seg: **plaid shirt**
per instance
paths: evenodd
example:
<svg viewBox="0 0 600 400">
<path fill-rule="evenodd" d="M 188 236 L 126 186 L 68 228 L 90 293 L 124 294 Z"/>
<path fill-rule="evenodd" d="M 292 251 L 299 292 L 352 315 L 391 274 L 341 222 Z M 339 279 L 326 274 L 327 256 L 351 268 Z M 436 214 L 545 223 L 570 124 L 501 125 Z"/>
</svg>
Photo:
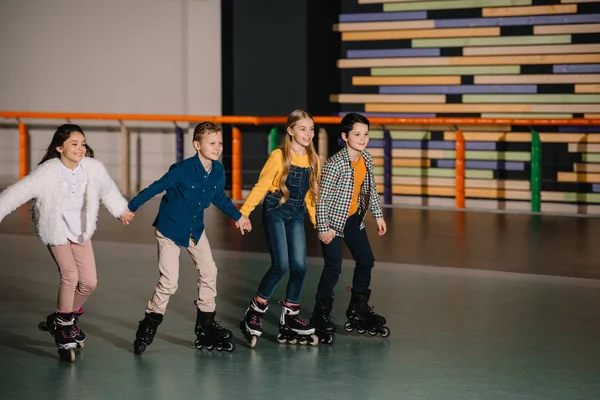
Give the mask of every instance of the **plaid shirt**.
<svg viewBox="0 0 600 400">
<path fill-rule="evenodd" d="M 320 185 L 320 199 L 316 207 L 317 229 L 319 234 L 325 233 L 332 229 L 342 238 L 352 199 L 354 187 L 354 168 L 350 159 L 346 146 L 327 160 L 322 167 Z M 375 218 L 383 217 L 378 193 L 376 187 L 373 170 L 373 161 L 371 155 L 365 151 L 361 151 L 366 167 L 367 173 L 358 197 L 358 212 L 362 217 L 360 228 L 364 229 L 364 218 L 369 208 Z"/>
</svg>

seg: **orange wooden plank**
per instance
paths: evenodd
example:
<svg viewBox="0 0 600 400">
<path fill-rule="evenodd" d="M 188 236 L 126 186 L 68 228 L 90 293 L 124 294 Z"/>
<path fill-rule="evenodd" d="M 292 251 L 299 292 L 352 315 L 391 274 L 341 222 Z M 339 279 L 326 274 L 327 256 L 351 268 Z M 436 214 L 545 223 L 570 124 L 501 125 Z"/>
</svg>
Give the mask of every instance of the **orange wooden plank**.
<svg viewBox="0 0 600 400">
<path fill-rule="evenodd" d="M 600 84 L 578 84 L 576 85 L 575 86 L 575 93 L 600 93 Z"/>
<path fill-rule="evenodd" d="M 539 74 L 541 75 L 494 75 L 474 76 L 474 84 L 549 84 L 554 83 L 563 84 L 586 83 L 600 83 L 600 74 L 561 74 L 545 75 Z"/>
<path fill-rule="evenodd" d="M 590 172 L 595 173 L 600 173 L 600 164 L 588 163 L 574 163 L 573 166 L 574 171 L 580 173 Z"/>
<path fill-rule="evenodd" d="M 435 28 L 435 22 L 432 20 L 415 20 L 413 21 L 392 21 L 370 22 L 351 22 L 335 24 L 333 28 L 334 31 L 343 32 L 354 32 L 394 30 L 415 29 L 431 29 Z"/>
<path fill-rule="evenodd" d="M 490 54 L 498 55 L 502 54 L 507 55 L 518 55 L 516 54 L 529 55 L 556 54 L 596 53 L 600 53 L 600 44 L 573 44 L 569 45 L 543 45 L 521 46 L 505 46 L 483 47 L 467 47 L 463 48 L 463 56 L 480 56 Z"/>
<path fill-rule="evenodd" d="M 378 40 L 412 39 L 419 38 L 438 38 L 490 36 L 500 36 L 500 27 L 490 27 L 488 28 L 459 28 L 437 29 L 398 30 L 367 32 L 346 32 L 342 33 L 342 41 L 355 41 Z"/>
<path fill-rule="evenodd" d="M 600 118 L 600 114 L 593 113 L 589 113 L 584 115 L 584 117 L 587 119 L 596 119 Z"/>
<path fill-rule="evenodd" d="M 339 94 L 330 96 L 330 101 L 338 103 L 366 103 L 370 102 L 385 103 L 445 103 L 446 99 L 446 95 L 400 95 L 388 94 L 390 95 L 382 94 Z"/>
<path fill-rule="evenodd" d="M 392 167 L 430 167 L 431 163 L 429 159 L 404 159 L 392 158 Z M 373 157 L 373 164 L 376 166 L 384 166 L 384 159 L 380 157 Z"/>
<path fill-rule="evenodd" d="M 374 103 L 365 103 L 365 112 L 388 112 L 411 113 L 516 113 L 580 113 L 593 112 L 598 109 L 599 105 L 565 104 L 464 104 L 396 104 Z"/>
<path fill-rule="evenodd" d="M 531 134 L 529 133 L 496 132 L 463 132 L 463 137 L 464 135 L 466 141 L 491 141 L 496 142 L 500 141 L 505 142 L 531 142 Z M 454 131 L 445 131 L 444 134 L 444 140 L 451 141 L 456 140 L 456 135 Z"/>
<path fill-rule="evenodd" d="M 461 85 L 461 76 L 405 76 L 391 77 L 369 76 L 354 76 L 352 79 L 352 85 L 359 86 L 374 85 L 372 86 L 387 85 L 389 86 L 394 85 Z"/>
<path fill-rule="evenodd" d="M 564 172 L 558 172 L 557 180 L 560 182 L 579 182 L 596 183 L 600 183 L 600 173 L 586 173 Z"/>
<path fill-rule="evenodd" d="M 577 13 L 577 5 L 550 5 L 546 6 L 536 6 L 514 7 L 504 7 L 482 8 L 482 17 L 493 17 L 516 16 L 544 15 L 553 14 L 568 14 Z"/>
</svg>

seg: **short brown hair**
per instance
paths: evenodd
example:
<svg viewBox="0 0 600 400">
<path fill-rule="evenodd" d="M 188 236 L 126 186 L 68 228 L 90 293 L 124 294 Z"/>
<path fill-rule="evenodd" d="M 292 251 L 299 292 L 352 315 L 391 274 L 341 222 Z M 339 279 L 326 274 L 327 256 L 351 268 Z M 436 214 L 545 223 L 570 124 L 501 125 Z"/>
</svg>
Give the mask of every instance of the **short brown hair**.
<svg viewBox="0 0 600 400">
<path fill-rule="evenodd" d="M 212 122 L 205 121 L 205 122 L 198 123 L 194 129 L 193 141 L 201 142 L 201 138 L 208 133 L 213 133 L 222 132 L 222 127 L 219 125 Z"/>
</svg>

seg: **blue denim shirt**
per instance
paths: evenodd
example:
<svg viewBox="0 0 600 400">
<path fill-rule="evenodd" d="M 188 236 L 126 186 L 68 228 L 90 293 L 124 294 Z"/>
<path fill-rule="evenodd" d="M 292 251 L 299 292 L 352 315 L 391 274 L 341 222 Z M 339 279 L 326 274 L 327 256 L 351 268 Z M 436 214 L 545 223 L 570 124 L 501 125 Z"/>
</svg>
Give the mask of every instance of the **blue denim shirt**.
<svg viewBox="0 0 600 400">
<path fill-rule="evenodd" d="M 128 205 L 129 210 L 134 212 L 146 202 L 161 192 L 166 191 L 161 201 L 158 214 L 153 224 L 164 236 L 172 240 L 179 246 L 188 247 L 190 236 L 197 242 L 204 231 L 204 210 L 213 204 L 237 221 L 242 215 L 225 193 L 225 171 L 223 165 L 217 161 L 213 161 L 210 173 L 205 170 L 197 155 L 172 165 L 167 173 L 149 186 L 132 199 Z"/>
</svg>

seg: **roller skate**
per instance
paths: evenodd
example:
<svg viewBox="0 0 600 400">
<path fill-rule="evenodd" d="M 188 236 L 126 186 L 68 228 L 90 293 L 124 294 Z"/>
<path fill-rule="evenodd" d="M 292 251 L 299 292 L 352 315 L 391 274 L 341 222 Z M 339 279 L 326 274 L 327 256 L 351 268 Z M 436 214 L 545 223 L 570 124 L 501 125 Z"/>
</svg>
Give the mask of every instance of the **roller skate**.
<svg viewBox="0 0 600 400">
<path fill-rule="evenodd" d="M 141 354 L 145 351 L 146 347 L 152 344 L 155 334 L 156 336 L 157 329 L 163 319 L 163 315 L 161 314 L 150 312 L 152 313 L 146 313 L 144 319 L 139 322 L 138 329 L 136 333 L 136 338 L 134 342 L 134 354 Z"/>
<path fill-rule="evenodd" d="M 56 313 L 54 324 L 55 328 L 54 333 L 55 342 L 58 348 L 58 353 L 61 361 L 65 361 L 74 362 L 76 357 L 75 354 L 75 350 L 78 346 L 77 342 L 74 337 L 75 330 L 74 327 L 74 318 L 73 313 Z"/>
<path fill-rule="evenodd" d="M 376 336 L 378 333 L 381 337 L 386 338 L 391 334 L 390 330 L 386 325 L 386 320 L 383 316 L 376 314 L 368 303 L 370 297 L 371 291 L 369 290 L 363 293 L 353 293 L 346 314 L 348 320 L 345 324 L 344 327 L 347 332 L 351 332 L 355 330 L 360 334 L 364 334 L 366 332 L 371 336 Z"/>
<path fill-rule="evenodd" d="M 263 316 L 268 308 L 268 304 L 260 302 L 253 298 L 245 314 L 243 322 L 241 320 L 239 327 L 244 337 L 251 348 L 256 346 L 258 339 L 262 334 L 263 330 L 262 329 Z"/>
<path fill-rule="evenodd" d="M 287 343 L 304 345 L 308 344 L 315 347 L 319 342 L 319 338 L 314 334 L 315 328 L 311 325 L 307 323 L 298 316 L 299 312 L 299 305 L 292 305 L 281 301 L 282 309 L 279 326 L 280 328 L 277 337 L 277 341 L 281 344 Z"/>
<path fill-rule="evenodd" d="M 77 348 L 83 348 L 86 337 L 85 333 L 81 330 L 78 326 L 79 317 L 84 313 L 84 309 L 81 306 L 78 311 L 74 312 L 74 328 L 73 335 L 74 333 L 74 338 L 77 342 Z M 48 315 L 45 322 L 44 320 L 38 324 L 38 328 L 42 331 L 47 331 L 50 335 L 54 337 L 56 329 L 55 319 L 57 313 L 55 312 Z"/>
<path fill-rule="evenodd" d="M 222 327 L 215 319 L 216 312 L 203 312 L 198 309 L 197 314 L 197 318 L 195 328 L 195 333 L 197 337 L 195 341 L 195 347 L 199 350 L 205 348 L 210 351 L 216 348 L 216 350 L 221 351 L 233 352 L 235 349 L 235 344 L 230 340 L 234 337 L 231 331 Z"/>
<path fill-rule="evenodd" d="M 335 333 L 336 329 L 334 323 L 332 322 L 331 311 L 332 307 L 321 302 L 317 302 L 309 323 L 315 327 L 315 333 L 318 337 L 321 343 L 333 345 L 335 341 Z"/>
</svg>

